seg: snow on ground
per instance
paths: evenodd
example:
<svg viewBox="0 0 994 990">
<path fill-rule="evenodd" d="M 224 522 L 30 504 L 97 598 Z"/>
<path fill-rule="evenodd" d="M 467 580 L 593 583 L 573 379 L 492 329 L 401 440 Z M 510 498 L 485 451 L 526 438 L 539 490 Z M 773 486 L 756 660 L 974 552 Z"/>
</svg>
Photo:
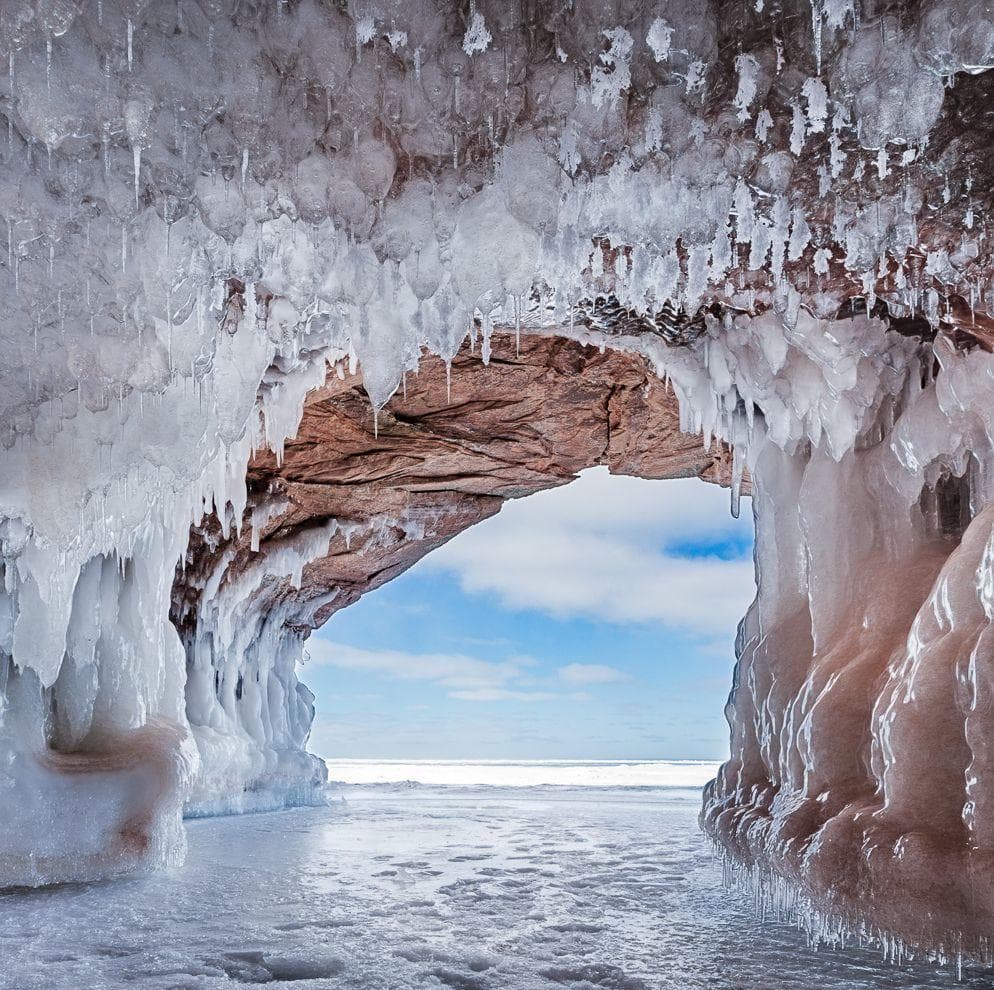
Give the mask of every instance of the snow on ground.
<svg viewBox="0 0 994 990">
<path fill-rule="evenodd" d="M 757 924 L 746 893 L 728 893 L 696 825 L 701 794 L 693 789 L 489 789 L 381 786 L 344 786 L 331 807 L 189 822 L 189 860 L 172 872 L 111 882 L 8 893 L 0 897 L 0 987 L 27 990 L 231 988 L 245 985 L 380 990 L 437 987 L 465 990 L 843 990 L 951 986 L 951 972 L 885 965 L 872 951 L 811 952 L 793 927 Z M 987 988 L 988 979 L 976 973 L 964 985 Z"/>
<path fill-rule="evenodd" d="M 539 786 L 575 787 L 615 787 L 700 788 L 716 775 L 719 766 L 717 762 L 692 760 L 670 761 L 620 761 L 600 760 L 578 761 L 558 760 L 530 761 L 490 760 L 482 761 L 436 760 L 385 761 L 351 759 L 347 760 L 325 760 L 330 781 L 343 784 L 381 784 L 413 781 L 434 786 L 534 787 Z"/>
</svg>

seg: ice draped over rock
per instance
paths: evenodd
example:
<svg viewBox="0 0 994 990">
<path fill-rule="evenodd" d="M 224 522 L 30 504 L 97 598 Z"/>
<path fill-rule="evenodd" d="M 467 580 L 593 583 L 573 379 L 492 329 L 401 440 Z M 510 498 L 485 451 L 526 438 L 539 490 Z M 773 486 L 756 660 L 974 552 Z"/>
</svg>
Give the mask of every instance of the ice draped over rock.
<svg viewBox="0 0 994 990">
<path fill-rule="evenodd" d="M 757 529 L 758 597 L 740 627 L 735 681 L 728 707 L 733 756 L 706 790 L 702 824 L 736 860 L 747 865 L 762 884 L 785 877 L 803 893 L 815 932 L 831 941 L 869 921 L 872 930 L 896 932 L 909 945 L 925 945 L 951 956 L 967 951 L 989 957 L 992 924 L 988 754 L 994 723 L 989 686 L 991 665 L 989 589 L 994 561 L 989 393 L 994 365 L 989 354 L 964 355 L 941 343 L 936 348 L 939 370 L 934 382 L 909 376 L 894 408 L 837 459 L 809 441 L 786 450 L 769 439 L 753 445 L 750 458 Z"/>
<path fill-rule="evenodd" d="M 733 756 L 705 797 L 704 826 L 737 860 L 794 885 L 825 918 L 861 919 L 920 943 L 985 952 L 994 926 L 994 834 L 990 635 L 994 578 L 994 318 L 990 237 L 994 14 L 977 1 L 802 0 L 795 4 L 612 0 L 547 3 L 246 0 L 15 0 L 0 9 L 0 158 L 0 341 L 0 883 L 37 883 L 112 874 L 182 854 L 180 814 L 248 810 L 320 799 L 323 765 L 304 751 L 314 706 L 295 674 L 308 632 L 351 596 L 319 584 L 318 562 L 349 540 L 374 550 L 446 538 L 428 508 L 292 523 L 294 508 L 278 489 L 247 485 L 252 455 L 269 450 L 277 466 L 315 388 L 360 373 L 372 428 L 399 429 L 388 404 L 427 352 L 459 368 L 468 342 L 488 362 L 494 329 L 637 354 L 676 393 L 684 430 L 732 445 L 732 510 L 747 470 L 754 486 L 759 596 L 742 626 L 730 714 Z M 529 484 L 501 486 L 502 499 L 562 478 L 530 466 Z M 627 434 L 646 451 L 660 436 L 644 426 Z M 582 380 L 593 366 L 573 356 L 567 370 Z M 642 455 L 617 460 L 621 470 L 649 462 Z M 588 457 L 612 463 L 608 441 Z"/>
</svg>

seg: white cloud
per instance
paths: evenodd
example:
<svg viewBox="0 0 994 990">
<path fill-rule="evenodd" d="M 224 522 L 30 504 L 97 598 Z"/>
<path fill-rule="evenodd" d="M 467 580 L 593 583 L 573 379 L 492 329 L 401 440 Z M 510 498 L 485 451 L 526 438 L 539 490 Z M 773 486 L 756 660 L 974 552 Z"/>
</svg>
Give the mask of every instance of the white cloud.
<svg viewBox="0 0 994 990">
<path fill-rule="evenodd" d="M 534 691 L 523 691 L 493 688 L 453 691 L 449 693 L 450 697 L 458 700 L 482 702 L 506 701 L 504 700 L 531 702 L 560 700 L 563 696 L 554 692 Z"/>
<path fill-rule="evenodd" d="M 506 505 L 500 515 L 463 533 L 427 557 L 422 567 L 455 572 L 465 592 L 495 596 L 507 607 L 540 611 L 559 617 L 586 617 L 620 623 L 653 621 L 705 636 L 730 633 L 755 594 L 751 559 L 723 559 L 716 555 L 681 556 L 691 547 L 712 547 L 726 540 L 740 546 L 751 533 L 751 520 L 732 520 L 728 511 L 727 492 L 694 479 L 654 482 L 609 476 L 605 469 L 594 469 L 566 488 L 542 493 Z"/>
<path fill-rule="evenodd" d="M 311 663 L 380 674 L 392 679 L 432 682 L 449 689 L 465 692 L 499 690 L 525 673 L 536 662 L 530 658 L 518 656 L 499 662 L 486 661 L 462 654 L 435 653 L 415 654 L 394 650 L 370 650 L 335 642 L 316 636 L 308 640 L 307 651 Z"/>
<path fill-rule="evenodd" d="M 493 527 L 509 519 L 555 526 L 566 524 L 579 530 L 621 533 L 679 543 L 735 537 L 749 539 L 752 532 L 750 499 L 743 499 L 742 518 L 735 520 L 730 515 L 728 490 L 693 478 L 656 481 L 610 474 L 605 467 L 582 471 L 576 482 L 509 502 L 494 521 L 480 525 Z"/>
<path fill-rule="evenodd" d="M 529 657 L 516 655 L 499 662 L 484 661 L 467 655 L 442 653 L 416 654 L 401 651 L 364 649 L 314 636 L 307 643 L 308 664 L 330 666 L 342 669 L 364 671 L 391 679 L 428 682 L 445 689 L 450 698 L 471 702 L 496 702 L 500 701 L 541 702 L 563 700 L 584 701 L 590 698 L 583 692 L 563 692 L 533 688 L 535 660 Z M 596 681 L 567 677 L 563 679 L 572 684 L 607 683 L 606 677 Z M 586 665 L 596 671 L 610 671 L 610 668 Z M 574 664 L 567 666 L 585 670 L 585 665 Z"/>
<path fill-rule="evenodd" d="M 559 677 L 570 684 L 583 685 L 613 683 L 630 679 L 629 675 L 618 669 L 607 665 L 572 663 L 559 668 L 557 672 Z"/>
</svg>

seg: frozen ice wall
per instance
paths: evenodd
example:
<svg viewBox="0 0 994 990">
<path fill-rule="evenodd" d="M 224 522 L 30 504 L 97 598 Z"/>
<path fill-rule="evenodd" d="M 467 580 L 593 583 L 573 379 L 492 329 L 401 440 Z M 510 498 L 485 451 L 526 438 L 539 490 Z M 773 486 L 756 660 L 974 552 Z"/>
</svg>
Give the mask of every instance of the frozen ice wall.
<svg viewBox="0 0 994 990">
<path fill-rule="evenodd" d="M 994 14 L 979 2 L 589 0 L 549 3 L 244 0 L 13 0 L 0 8 L 0 277 L 5 305 L 0 321 L 0 884 L 110 875 L 181 854 L 180 814 L 248 810 L 319 799 L 323 766 L 305 753 L 313 700 L 295 676 L 306 634 L 334 605 L 336 589 L 301 592 L 302 574 L 348 531 L 347 520 L 277 533 L 286 506 L 244 481 L 254 450 L 281 450 L 329 368 L 344 376 L 360 368 L 374 417 L 427 350 L 450 361 L 468 337 L 488 361 L 492 327 L 570 336 L 648 354 L 679 397 L 686 430 L 735 445 L 732 510 L 747 466 L 756 490 L 759 599 L 744 622 L 731 708 L 732 758 L 707 796 L 705 827 L 741 861 L 794 882 L 820 911 L 864 918 L 913 940 L 978 947 L 994 926 L 985 865 L 994 852 L 988 660 L 992 561 L 990 162 Z M 248 564 L 231 549 L 242 528 L 269 533 Z"/>
<path fill-rule="evenodd" d="M 994 575 L 994 455 L 990 397 L 994 362 L 987 352 L 963 353 L 939 337 L 921 365 L 901 339 L 884 353 L 863 320 L 844 327 L 861 358 L 848 382 L 855 385 L 871 362 L 887 370 L 892 385 L 870 405 L 859 403 L 853 438 L 842 446 L 816 440 L 823 414 L 796 390 L 799 355 L 791 342 L 779 386 L 789 408 L 778 436 L 768 415 L 762 437 L 754 436 L 749 455 L 756 517 L 758 597 L 740 627 L 737 670 L 728 709 L 733 754 L 705 795 L 702 824 L 772 897 L 783 900 L 784 879 L 801 892 L 808 922 L 818 936 L 834 941 L 860 929 L 898 935 L 887 943 L 897 959 L 906 948 L 923 947 L 951 958 L 966 951 L 990 959 L 989 936 L 994 923 L 989 760 L 994 731 L 991 703 L 991 586 Z M 789 424 L 799 402 L 808 415 Z M 836 410 L 852 392 L 836 392 Z"/>
</svg>

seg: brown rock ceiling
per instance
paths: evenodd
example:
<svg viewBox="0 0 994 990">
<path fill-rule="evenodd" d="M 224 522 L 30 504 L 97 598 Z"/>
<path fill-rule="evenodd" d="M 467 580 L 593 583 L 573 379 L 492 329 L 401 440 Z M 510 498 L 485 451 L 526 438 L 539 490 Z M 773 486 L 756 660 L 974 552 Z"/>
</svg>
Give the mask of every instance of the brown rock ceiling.
<svg viewBox="0 0 994 990">
<path fill-rule="evenodd" d="M 498 512 L 505 501 L 572 481 L 581 469 L 604 464 L 613 473 L 659 479 L 695 476 L 727 484 L 731 463 L 728 449 L 703 450 L 699 437 L 680 433 L 677 401 L 639 355 L 590 347 L 556 337 L 525 336 L 516 355 L 514 335 L 495 334 L 489 366 L 466 346 L 451 364 L 451 397 L 447 396 L 445 364 L 426 356 L 417 375 L 408 375 L 405 395 L 399 392 L 378 416 L 378 436 L 360 375 L 329 375 L 326 384 L 309 396 L 298 436 L 287 443 L 282 465 L 269 452 L 257 456 L 249 470 L 250 506 L 274 498 L 287 500 L 288 507 L 261 530 L 260 553 L 333 518 L 355 530 L 348 542 L 341 533 L 332 539 L 327 556 L 306 566 L 301 589 L 292 588 L 288 580 L 272 581 L 261 590 L 270 607 L 292 601 L 291 620 L 311 629 L 365 593 L 389 581 L 457 533 Z M 229 566 L 237 574 L 253 560 L 249 526 L 225 547 L 215 523 L 194 536 L 185 571 L 177 577 L 175 617 L 179 625 L 221 555 L 206 548 L 235 551 Z"/>
</svg>

